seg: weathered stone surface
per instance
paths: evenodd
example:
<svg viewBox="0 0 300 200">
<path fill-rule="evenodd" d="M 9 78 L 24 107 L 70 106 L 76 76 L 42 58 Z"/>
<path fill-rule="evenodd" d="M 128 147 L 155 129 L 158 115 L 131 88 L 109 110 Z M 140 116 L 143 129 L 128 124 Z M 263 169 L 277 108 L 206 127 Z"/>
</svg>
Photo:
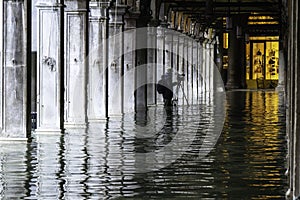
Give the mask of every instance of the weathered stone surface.
<svg viewBox="0 0 300 200">
<path fill-rule="evenodd" d="M 87 122 L 86 120 L 87 96 L 87 92 L 86 88 L 87 82 L 87 45 L 88 41 L 87 36 L 87 3 L 76 0 L 71 1 L 66 1 L 65 16 L 65 54 L 64 69 L 65 77 L 64 75 L 65 95 L 65 120 L 64 118 L 66 128 L 71 127 L 85 127 Z"/>
<path fill-rule="evenodd" d="M 90 5 L 89 33 L 89 52 L 88 59 L 89 57 L 88 78 L 88 109 L 87 113 L 89 122 L 102 120 L 106 118 L 107 114 L 107 93 L 106 88 L 107 82 L 106 69 L 108 61 L 107 48 L 107 28 L 108 22 L 107 9 L 109 5 L 108 3 L 101 3 L 91 2 Z"/>
<path fill-rule="evenodd" d="M 63 115 L 62 90 L 63 86 L 62 71 L 63 42 L 62 35 L 63 26 L 61 22 L 63 15 L 63 11 L 61 5 L 55 3 L 51 5 L 44 4 L 43 0 L 37 3 L 38 13 L 38 29 L 37 70 L 38 77 L 37 82 L 37 132 L 61 132 Z"/>
<path fill-rule="evenodd" d="M 123 79 L 122 79 L 124 67 L 123 49 L 124 47 L 124 36 L 122 32 L 124 29 L 124 21 L 123 17 L 125 13 L 126 6 L 118 5 L 117 7 L 113 7 L 109 12 L 109 19 L 110 17 L 109 26 L 109 36 L 110 36 L 109 40 L 108 61 L 108 68 L 107 66 L 108 74 L 108 115 L 111 116 L 121 115 L 123 112 Z"/>
<path fill-rule="evenodd" d="M 1 133 L 0 137 L 7 138 L 26 138 L 27 128 L 27 118 L 26 114 L 27 110 L 27 77 L 26 54 L 26 48 L 25 43 L 27 35 L 25 31 L 26 23 L 24 1 L 19 1 L 15 2 L 11 1 L 1 1 L 1 13 L 3 17 L 0 23 L 1 25 L 1 44 L 0 48 L 1 54 L 1 71 L 0 79 L 1 85 L 0 89 L 1 95 L 0 107 L 1 119 Z"/>
</svg>

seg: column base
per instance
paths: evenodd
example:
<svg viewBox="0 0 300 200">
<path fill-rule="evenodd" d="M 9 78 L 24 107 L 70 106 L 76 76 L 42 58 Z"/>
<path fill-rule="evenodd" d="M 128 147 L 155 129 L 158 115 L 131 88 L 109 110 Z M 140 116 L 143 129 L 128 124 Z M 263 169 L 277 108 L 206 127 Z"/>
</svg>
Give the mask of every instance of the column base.
<svg viewBox="0 0 300 200">
<path fill-rule="evenodd" d="M 0 144 L 9 143 L 26 143 L 28 139 L 26 138 L 16 138 L 14 137 L 10 138 L 0 137 Z"/>
<path fill-rule="evenodd" d="M 86 129 L 87 127 L 87 123 L 66 123 L 65 121 L 64 125 L 65 129 Z"/>
<path fill-rule="evenodd" d="M 35 134 L 48 135 L 57 135 L 62 133 L 63 131 L 61 129 L 55 128 L 38 128 L 35 130 Z"/>
<path fill-rule="evenodd" d="M 233 83 L 229 83 L 225 86 L 226 90 L 242 89 L 244 88 L 240 85 L 238 85 Z"/>
<path fill-rule="evenodd" d="M 284 92 L 285 90 L 285 86 L 281 84 L 279 85 L 274 89 L 279 92 Z"/>
<path fill-rule="evenodd" d="M 100 118 L 98 119 L 89 119 L 87 125 L 87 126 L 96 124 L 101 123 L 103 123 L 107 121 L 107 118 Z"/>
</svg>

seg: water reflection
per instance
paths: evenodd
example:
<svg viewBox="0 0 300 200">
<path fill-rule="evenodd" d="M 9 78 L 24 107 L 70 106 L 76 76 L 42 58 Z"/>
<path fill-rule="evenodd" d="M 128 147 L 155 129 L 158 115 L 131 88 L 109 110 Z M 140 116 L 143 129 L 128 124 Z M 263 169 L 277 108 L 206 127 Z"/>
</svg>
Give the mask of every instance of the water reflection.
<svg viewBox="0 0 300 200">
<path fill-rule="evenodd" d="M 68 130 L 64 135 L 37 135 L 27 144 L 6 144 L 2 144 L 0 149 L 1 165 L 1 198 L 52 199 L 120 199 L 124 198 L 139 199 L 274 199 L 284 199 L 286 181 L 284 176 L 285 156 L 285 114 L 281 94 L 273 92 L 227 92 L 227 114 L 224 129 L 219 139 L 219 134 L 214 134 L 212 124 L 221 124 L 221 113 L 216 112 L 219 108 L 214 99 L 219 98 L 200 99 L 197 105 L 186 107 L 179 107 L 171 111 L 165 111 L 162 106 L 152 107 L 146 112 L 142 112 L 135 115 L 125 115 L 119 118 L 111 118 L 108 122 L 89 124 L 88 130 Z"/>
</svg>

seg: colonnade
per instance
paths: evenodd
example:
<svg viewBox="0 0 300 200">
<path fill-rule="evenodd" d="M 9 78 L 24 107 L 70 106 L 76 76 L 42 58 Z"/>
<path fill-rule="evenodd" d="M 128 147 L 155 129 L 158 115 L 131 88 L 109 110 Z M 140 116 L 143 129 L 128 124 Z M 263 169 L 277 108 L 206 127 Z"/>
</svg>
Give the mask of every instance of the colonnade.
<svg viewBox="0 0 300 200">
<path fill-rule="evenodd" d="M 72 128 L 85 128 L 90 123 L 96 123 L 112 117 L 118 117 L 125 113 L 133 113 L 137 110 L 144 109 L 152 105 L 162 104 L 162 97 L 156 93 L 156 84 L 163 74 L 172 71 L 174 83 L 178 81 L 177 77 L 182 75 L 181 87 L 178 92 L 178 104 L 183 105 L 196 102 L 200 93 L 213 91 L 215 86 L 214 53 L 216 42 L 213 29 L 209 30 L 210 36 L 201 40 L 196 34 L 192 34 L 186 31 L 179 32 L 170 27 L 167 20 L 160 22 L 156 19 L 145 19 L 139 5 L 138 1 L 128 1 L 126 6 L 121 0 L 114 3 L 110 2 L 88 1 L 39 0 L 36 5 L 38 11 L 37 16 L 37 123 L 36 133 L 50 133 L 61 132 L 65 129 Z M 5 32 L 1 36 L 1 78 L 3 98 L 1 100 L 1 137 L 25 139 L 30 131 L 30 89 L 27 84 L 30 80 L 30 64 L 26 63 L 26 59 L 31 53 L 25 39 L 30 37 L 30 27 L 26 28 L 26 19 L 28 1 L 1 1 L 1 8 L 3 12 L 1 28 Z"/>
</svg>

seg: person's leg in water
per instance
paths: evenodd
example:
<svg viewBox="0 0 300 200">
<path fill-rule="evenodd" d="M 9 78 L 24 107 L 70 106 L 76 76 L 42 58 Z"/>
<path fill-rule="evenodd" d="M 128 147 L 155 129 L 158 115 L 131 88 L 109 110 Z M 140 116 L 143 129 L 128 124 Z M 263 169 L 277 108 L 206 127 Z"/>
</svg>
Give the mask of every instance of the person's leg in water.
<svg viewBox="0 0 300 200">
<path fill-rule="evenodd" d="M 163 94 L 164 102 L 164 106 L 165 106 L 169 107 L 173 105 L 172 104 L 173 93 L 170 89 L 166 89 L 165 93 Z"/>
</svg>

